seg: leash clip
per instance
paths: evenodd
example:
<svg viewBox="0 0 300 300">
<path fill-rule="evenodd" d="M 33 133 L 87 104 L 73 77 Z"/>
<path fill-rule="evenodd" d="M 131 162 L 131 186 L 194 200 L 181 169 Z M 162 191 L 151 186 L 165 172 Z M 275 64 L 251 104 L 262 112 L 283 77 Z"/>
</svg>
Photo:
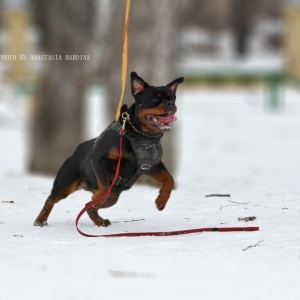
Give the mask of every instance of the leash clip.
<svg viewBox="0 0 300 300">
<path fill-rule="evenodd" d="M 130 120 L 130 116 L 128 112 L 123 112 L 121 116 L 123 120 L 122 128 L 121 129 L 121 130 L 122 135 L 125 131 L 125 128 L 126 122 Z"/>
</svg>

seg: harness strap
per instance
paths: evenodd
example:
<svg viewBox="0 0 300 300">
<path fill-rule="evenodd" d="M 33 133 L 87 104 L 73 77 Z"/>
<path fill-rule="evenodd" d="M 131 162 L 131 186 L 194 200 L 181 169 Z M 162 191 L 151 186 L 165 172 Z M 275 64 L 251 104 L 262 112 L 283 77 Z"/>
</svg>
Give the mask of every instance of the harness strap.
<svg viewBox="0 0 300 300">
<path fill-rule="evenodd" d="M 145 172 L 149 170 L 152 167 L 149 165 L 142 165 L 131 177 L 127 177 L 123 178 L 120 176 L 118 178 L 117 184 L 116 182 L 115 185 L 124 185 L 128 187 L 132 187 L 133 185 L 136 181 L 141 175 L 145 174 Z"/>
<path fill-rule="evenodd" d="M 133 138 L 129 135 L 125 131 L 123 136 L 129 140 L 134 151 L 137 159 L 138 164 L 138 168 L 132 176 L 128 177 L 123 177 L 119 176 L 114 185 L 124 185 L 127 187 L 132 187 L 133 185 L 139 177 L 147 172 L 155 163 L 162 155 L 162 149 L 159 139 L 156 143 L 154 142 L 150 142 L 144 139 L 137 139 Z M 119 132 L 122 126 L 119 122 L 114 122 L 108 127 L 112 129 Z"/>
</svg>

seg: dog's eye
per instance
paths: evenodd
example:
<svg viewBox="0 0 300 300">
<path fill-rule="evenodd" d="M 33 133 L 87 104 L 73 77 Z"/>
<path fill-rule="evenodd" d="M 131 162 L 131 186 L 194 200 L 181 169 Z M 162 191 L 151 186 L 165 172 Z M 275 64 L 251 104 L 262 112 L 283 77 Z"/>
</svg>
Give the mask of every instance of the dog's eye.
<svg viewBox="0 0 300 300">
<path fill-rule="evenodd" d="M 153 98 L 152 101 L 153 102 L 157 103 L 159 100 L 158 98 Z"/>
</svg>

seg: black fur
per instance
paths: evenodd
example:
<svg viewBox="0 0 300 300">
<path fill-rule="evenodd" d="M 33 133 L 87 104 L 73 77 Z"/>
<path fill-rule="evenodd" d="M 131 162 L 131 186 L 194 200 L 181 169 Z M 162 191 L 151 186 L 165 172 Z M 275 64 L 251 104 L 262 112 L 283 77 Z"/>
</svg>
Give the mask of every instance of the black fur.
<svg viewBox="0 0 300 300">
<path fill-rule="evenodd" d="M 130 188 L 128 180 L 134 181 L 142 174 L 146 174 L 161 183 L 162 187 L 156 201 L 157 208 L 161 210 L 165 207 L 174 185 L 174 181 L 161 160 L 161 149 L 160 140 L 164 132 L 170 130 L 171 124 L 174 120 L 177 108 L 175 103 L 177 86 L 183 81 L 182 77 L 175 80 L 165 86 L 155 87 L 148 84 L 134 72 L 131 72 L 131 90 L 135 101 L 130 107 L 122 105 L 120 119 L 112 124 L 98 137 L 80 144 L 75 151 L 63 164 L 59 170 L 54 182 L 52 190 L 42 210 L 33 225 L 40 226 L 47 225 L 47 219 L 55 203 L 66 197 L 77 189 L 83 188 L 93 193 L 93 200 L 106 192 L 110 185 L 114 176 L 119 155 L 120 134 L 116 128 L 121 126 L 125 119 L 125 134 L 123 140 L 123 148 L 120 173 L 120 182 L 113 187 L 111 194 L 102 205 L 97 205 L 88 211 L 89 216 L 97 226 L 106 226 L 110 224 L 109 220 L 102 219 L 97 213 L 98 209 L 112 206 L 116 203 L 121 192 Z M 141 145 L 146 149 L 150 148 L 158 150 L 150 152 L 151 169 L 141 171 L 141 156 L 143 152 Z M 146 145 L 155 145 L 150 147 Z"/>
</svg>

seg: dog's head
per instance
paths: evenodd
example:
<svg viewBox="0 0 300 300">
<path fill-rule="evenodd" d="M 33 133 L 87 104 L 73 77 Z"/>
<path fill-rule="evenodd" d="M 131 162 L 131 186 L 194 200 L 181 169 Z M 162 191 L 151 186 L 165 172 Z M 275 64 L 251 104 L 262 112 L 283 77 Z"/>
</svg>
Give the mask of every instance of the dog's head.
<svg viewBox="0 0 300 300">
<path fill-rule="evenodd" d="M 131 72 L 131 88 L 132 94 L 135 100 L 135 116 L 141 128 L 145 132 L 156 134 L 160 132 L 164 132 L 171 129 L 171 125 L 176 119 L 175 115 L 177 108 L 175 103 L 176 97 L 176 91 L 178 84 L 182 83 L 184 79 L 183 77 L 178 78 L 165 86 L 155 87 L 151 86 L 138 76 L 136 72 Z"/>
</svg>

